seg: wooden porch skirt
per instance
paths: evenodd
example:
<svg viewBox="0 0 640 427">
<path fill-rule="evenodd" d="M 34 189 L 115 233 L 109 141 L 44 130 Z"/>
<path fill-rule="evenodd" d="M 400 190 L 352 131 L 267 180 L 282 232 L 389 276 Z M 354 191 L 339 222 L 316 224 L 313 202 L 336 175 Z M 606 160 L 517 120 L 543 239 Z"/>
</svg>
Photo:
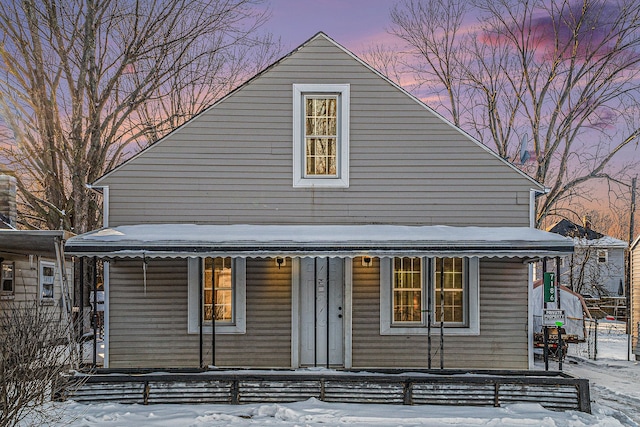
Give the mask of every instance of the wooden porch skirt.
<svg viewBox="0 0 640 427">
<path fill-rule="evenodd" d="M 580 379 L 558 371 L 469 371 L 447 370 L 427 371 L 413 370 L 409 372 L 369 370 L 365 372 L 311 371 L 223 371 L 148 373 L 102 373 L 71 377 L 60 389 L 59 398 L 88 403 L 107 402 L 149 404 L 162 403 L 199 403 L 222 404 L 277 403 L 298 401 L 314 398 L 328 402 L 361 403 L 378 403 L 408 405 L 431 405 L 498 406 L 520 403 L 538 403 L 547 409 L 591 412 L 588 379 Z"/>
</svg>

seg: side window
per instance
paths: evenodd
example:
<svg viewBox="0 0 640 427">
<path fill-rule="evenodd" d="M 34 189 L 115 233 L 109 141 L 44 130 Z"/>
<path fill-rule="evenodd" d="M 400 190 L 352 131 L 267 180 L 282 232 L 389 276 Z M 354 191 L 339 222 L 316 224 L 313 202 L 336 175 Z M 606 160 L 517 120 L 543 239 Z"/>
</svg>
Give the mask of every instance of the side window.
<svg viewBox="0 0 640 427">
<path fill-rule="evenodd" d="M 53 301 L 54 297 L 54 287 L 55 269 L 55 265 L 53 262 L 41 261 L 39 271 L 40 275 L 39 279 L 40 283 L 40 297 L 42 301 Z"/>
<path fill-rule="evenodd" d="M 13 262 L 4 262 L 4 260 L 1 264 L 1 268 L 0 289 L 1 293 L 7 295 L 13 295 L 15 291 L 15 276 L 14 278 L 15 270 L 15 266 Z"/>
<path fill-rule="evenodd" d="M 606 250 L 598 250 L 597 253 L 597 260 L 599 264 L 606 264 L 608 261 L 608 251 Z"/>
<path fill-rule="evenodd" d="M 201 321 L 203 332 L 210 334 L 215 319 L 216 333 L 227 334 L 241 334 L 246 332 L 246 260 L 241 258 L 217 257 L 215 258 L 189 258 L 188 265 L 188 333 L 199 333 Z"/>
<path fill-rule="evenodd" d="M 293 84 L 293 121 L 294 136 L 293 157 L 294 187 L 322 187 L 345 188 L 349 186 L 349 126 L 350 104 L 350 85 L 345 84 L 316 85 L 312 84 Z"/>
</svg>

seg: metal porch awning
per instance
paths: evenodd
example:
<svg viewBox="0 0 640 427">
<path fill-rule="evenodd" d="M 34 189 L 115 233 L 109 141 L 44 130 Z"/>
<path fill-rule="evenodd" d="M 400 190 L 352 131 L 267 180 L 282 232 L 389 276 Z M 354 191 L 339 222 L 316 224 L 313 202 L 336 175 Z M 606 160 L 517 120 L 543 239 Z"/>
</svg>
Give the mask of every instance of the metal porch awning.
<svg viewBox="0 0 640 427">
<path fill-rule="evenodd" d="M 337 257 L 352 258 L 360 256 L 387 257 L 402 256 L 452 256 L 532 258 L 567 255 L 573 252 L 573 240 L 559 235 L 528 227 L 461 227 L 439 226 L 365 225 L 259 225 L 142 224 L 104 228 L 70 238 L 65 245 L 67 254 L 81 256 L 95 256 L 101 258 L 176 258 L 228 256 L 237 257 Z"/>
</svg>

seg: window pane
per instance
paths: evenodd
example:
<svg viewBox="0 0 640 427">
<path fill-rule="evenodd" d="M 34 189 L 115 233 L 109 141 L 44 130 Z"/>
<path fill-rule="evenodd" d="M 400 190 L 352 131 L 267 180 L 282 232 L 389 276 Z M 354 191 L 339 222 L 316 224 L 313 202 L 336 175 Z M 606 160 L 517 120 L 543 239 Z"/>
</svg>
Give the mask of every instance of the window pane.
<svg viewBox="0 0 640 427">
<path fill-rule="evenodd" d="M 337 176 L 337 162 L 336 158 L 337 146 L 337 96 L 332 96 L 326 97 L 308 96 L 305 103 L 306 107 L 305 114 L 305 171 L 306 175 L 325 176 Z"/>
<path fill-rule="evenodd" d="M 464 322 L 464 289 L 463 258 L 435 258 L 434 309 L 434 319 L 436 323 L 443 319 L 446 322 L 455 322 L 460 323 Z M 442 276 L 442 266 L 444 262 L 444 276 Z"/>
<path fill-rule="evenodd" d="M 211 321 L 214 314 L 216 321 L 229 322 L 233 322 L 233 293 L 232 270 L 232 260 L 229 256 L 225 258 L 207 258 L 204 260 L 203 291 L 203 321 Z"/>
<path fill-rule="evenodd" d="M 422 322 L 422 291 L 421 258 L 405 258 L 394 258 L 393 287 L 393 322 Z"/>
</svg>

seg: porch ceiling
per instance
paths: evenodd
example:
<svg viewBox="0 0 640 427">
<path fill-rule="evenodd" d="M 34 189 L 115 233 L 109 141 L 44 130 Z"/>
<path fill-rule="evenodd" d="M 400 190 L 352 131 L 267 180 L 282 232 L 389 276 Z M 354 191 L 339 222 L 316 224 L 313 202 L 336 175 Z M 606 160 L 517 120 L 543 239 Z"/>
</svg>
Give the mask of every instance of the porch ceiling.
<svg viewBox="0 0 640 427">
<path fill-rule="evenodd" d="M 573 252 L 573 241 L 560 235 L 526 227 L 469 227 L 378 225 L 246 225 L 140 224 L 105 228 L 70 238 L 65 245 L 67 254 L 82 256 L 95 256 L 103 258 L 119 258 L 158 257 L 181 258 L 209 256 L 260 257 L 308 257 L 315 256 L 351 258 L 361 256 L 389 257 L 396 256 L 467 256 L 490 257 L 519 257 L 523 258 L 566 255 Z"/>
</svg>

